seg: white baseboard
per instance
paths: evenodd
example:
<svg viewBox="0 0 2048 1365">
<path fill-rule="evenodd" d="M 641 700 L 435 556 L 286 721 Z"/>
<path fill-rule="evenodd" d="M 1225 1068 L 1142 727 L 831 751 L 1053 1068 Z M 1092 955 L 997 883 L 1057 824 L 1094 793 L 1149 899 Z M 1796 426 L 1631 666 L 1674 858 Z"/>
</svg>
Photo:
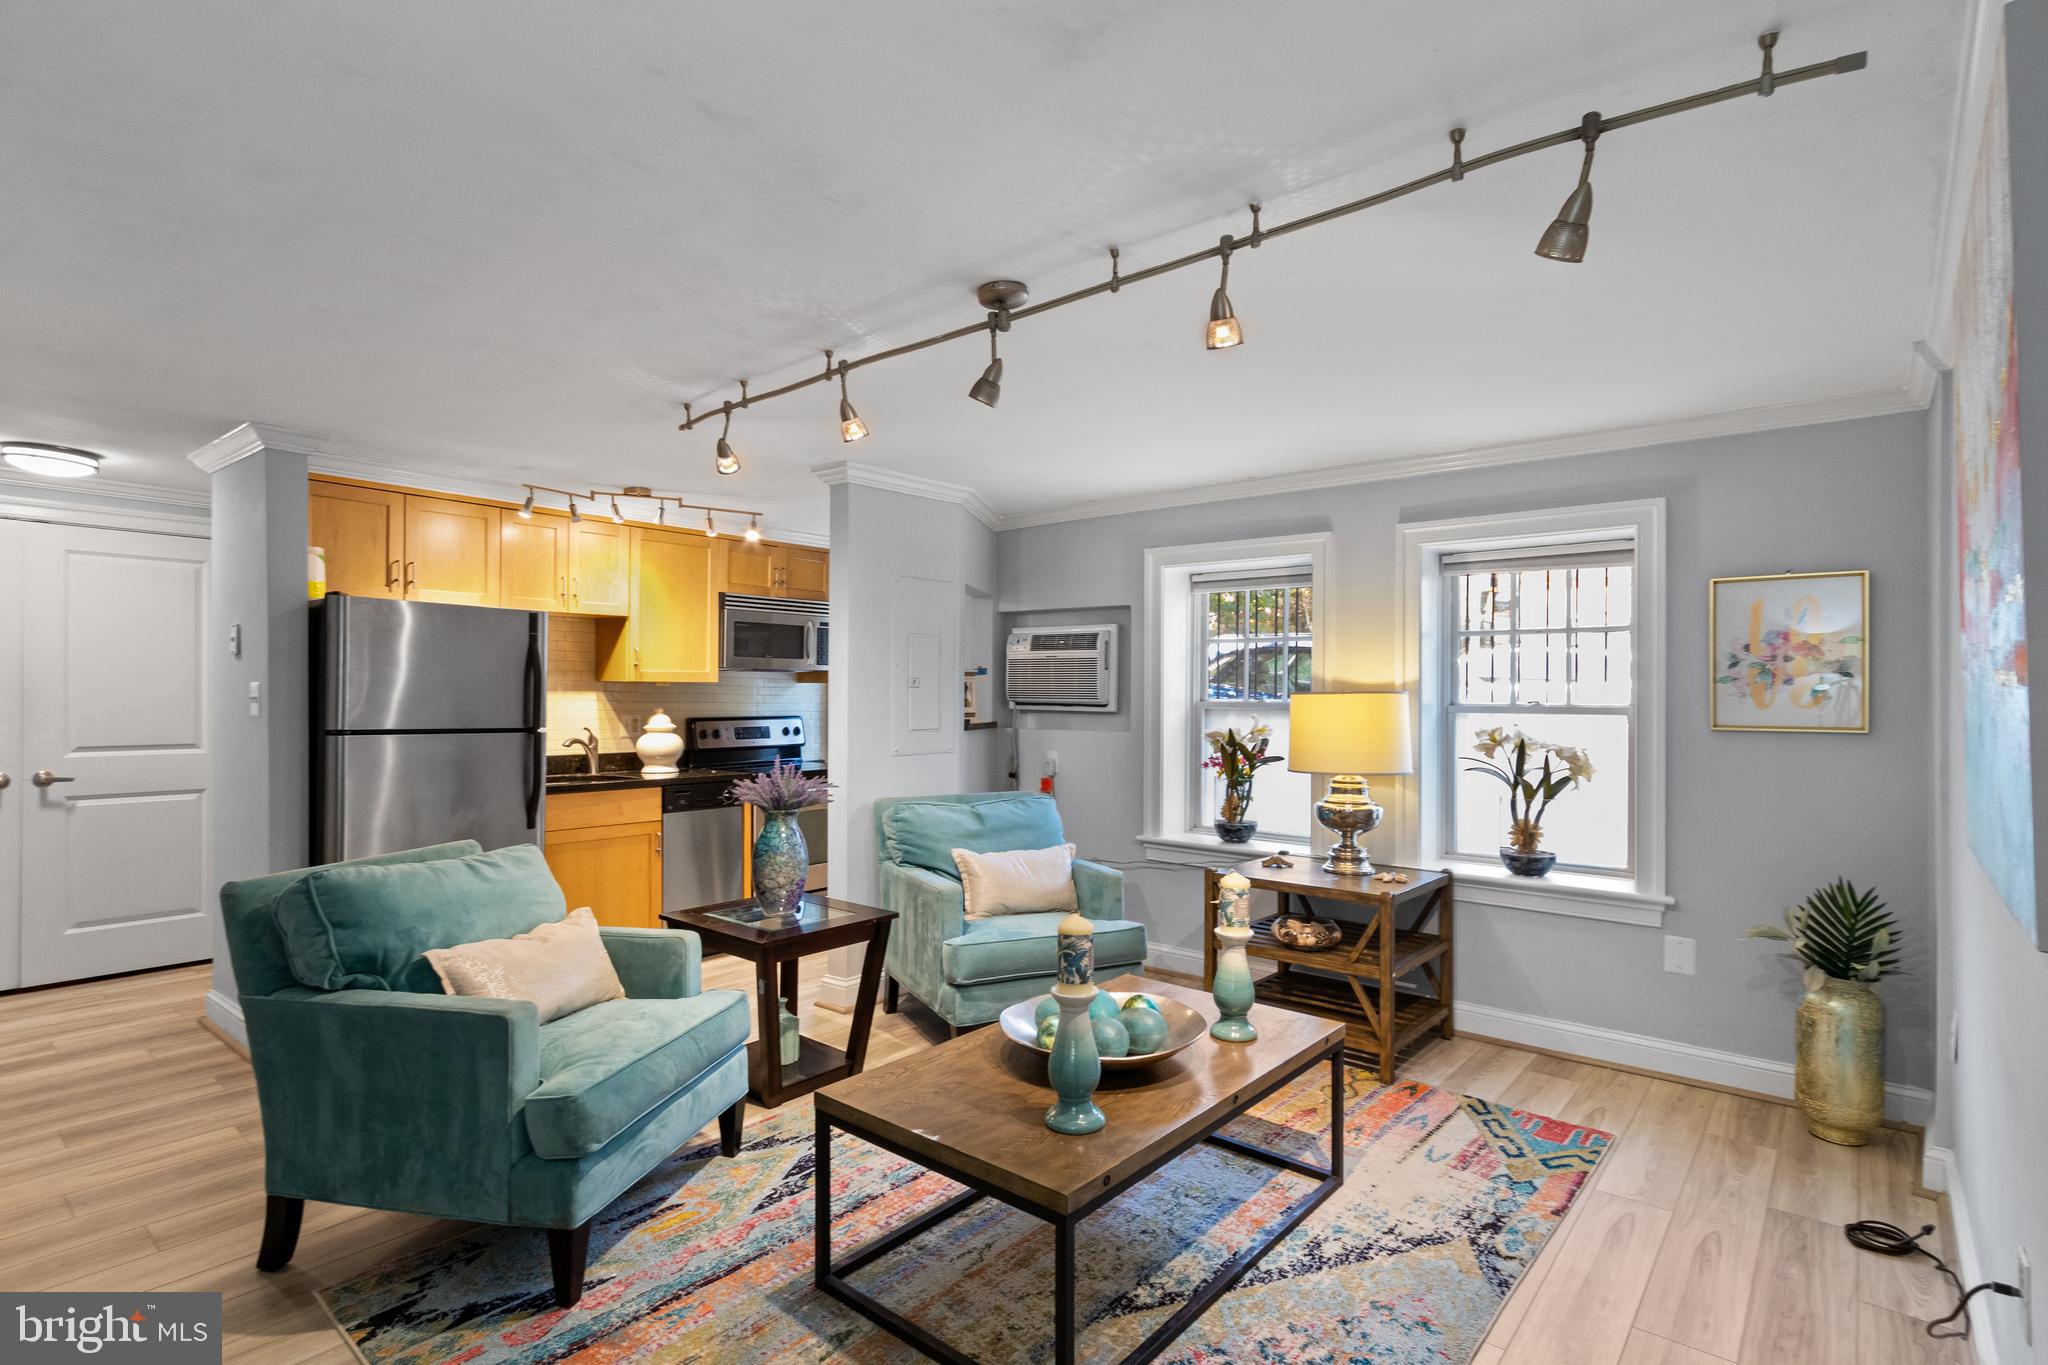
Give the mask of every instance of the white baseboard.
<svg viewBox="0 0 2048 1365">
<path fill-rule="evenodd" d="M 1507 1042 L 1790 1100 L 1793 1094 L 1793 1064 L 1564 1020 L 1542 1017 L 1458 999 L 1455 1009 L 1458 1028 Z M 1926 1089 L 1893 1083 L 1886 1086 L 1886 1117 L 1925 1127 L 1933 1115 L 1933 1094 Z M 1203 955 L 1197 951 L 1156 943 L 1148 948 L 1148 959 L 1165 969 L 1199 977 L 1203 969 Z"/>
<path fill-rule="evenodd" d="M 216 989 L 209 989 L 204 998 L 203 1008 L 206 1018 L 230 1037 L 236 1040 L 246 1049 L 248 1045 L 248 1038 L 246 1021 L 238 1002 L 224 995 Z"/>
<path fill-rule="evenodd" d="M 1148 944 L 1148 962 L 1167 970 L 1198 979 L 1202 978 L 1205 968 L 1205 956 L 1202 951 L 1186 949 L 1168 945 Z M 1254 959 L 1250 964 L 1254 979 L 1262 979 L 1277 969 L 1273 963 Z"/>
<path fill-rule="evenodd" d="M 1964 1284 L 1977 1284 L 1996 1276 L 1988 1275 L 1980 1257 L 1964 1186 L 1957 1173 L 1953 1149 L 1930 1145 L 1923 1148 L 1922 1183 L 1927 1188 L 1945 1193 L 1956 1252 L 1957 1271 Z M 2000 1365 L 1994 1335 L 1987 1318 L 1997 1305 L 2008 1301 L 1988 1294 L 1979 1296 L 1971 1303 L 1971 1331 L 1970 1342 L 1977 1365 Z"/>
<path fill-rule="evenodd" d="M 839 976 L 829 974 L 820 978 L 818 990 L 813 1002 L 819 1007 L 836 1013 L 851 1014 L 858 1000 L 859 975 Z"/>
</svg>

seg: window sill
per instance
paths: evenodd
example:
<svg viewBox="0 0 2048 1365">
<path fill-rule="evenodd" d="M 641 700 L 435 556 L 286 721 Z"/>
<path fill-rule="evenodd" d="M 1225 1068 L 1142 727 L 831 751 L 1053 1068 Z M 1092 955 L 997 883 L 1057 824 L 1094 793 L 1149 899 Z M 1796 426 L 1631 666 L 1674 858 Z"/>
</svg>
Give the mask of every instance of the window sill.
<svg viewBox="0 0 2048 1365">
<path fill-rule="evenodd" d="M 1148 861 L 1207 867 L 1230 865 L 1265 856 L 1276 850 L 1284 851 L 1291 856 L 1309 856 L 1310 846 L 1306 839 L 1255 836 L 1249 844 L 1228 844 L 1213 835 L 1190 832 L 1184 834 L 1139 836 L 1136 841 L 1143 847 Z"/>
<path fill-rule="evenodd" d="M 1456 878 L 1456 897 L 1459 903 L 1472 903 L 1653 927 L 1662 925 L 1664 913 L 1675 903 L 1671 896 L 1639 890 L 1632 881 L 1556 871 L 1542 878 L 1515 877 L 1497 863 L 1454 857 L 1441 860 Z"/>
</svg>

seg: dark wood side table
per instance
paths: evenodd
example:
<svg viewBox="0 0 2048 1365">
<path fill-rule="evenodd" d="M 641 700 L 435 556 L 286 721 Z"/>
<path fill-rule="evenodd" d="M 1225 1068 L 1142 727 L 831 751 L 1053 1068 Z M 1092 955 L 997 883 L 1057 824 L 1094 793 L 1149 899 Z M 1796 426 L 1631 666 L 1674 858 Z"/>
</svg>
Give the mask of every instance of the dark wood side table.
<svg viewBox="0 0 2048 1365">
<path fill-rule="evenodd" d="M 751 1099 L 771 1108 L 832 1082 L 859 1074 L 863 1069 L 886 945 L 896 913 L 829 898 L 806 896 L 801 918 L 748 919 L 753 901 L 737 901 L 662 914 L 664 925 L 699 933 L 705 954 L 727 953 L 755 963 L 759 1038 L 748 1044 Z M 844 1050 L 802 1035 L 798 1060 L 786 1070 L 781 1061 L 778 1000 L 797 998 L 799 958 L 854 944 L 866 945 L 847 1046 Z"/>
<path fill-rule="evenodd" d="M 1276 892 L 1279 914 L 1255 920 L 1247 955 L 1277 963 L 1277 971 L 1255 984 L 1258 1000 L 1344 1022 L 1347 1052 L 1377 1065 L 1381 1084 L 1393 1082 L 1397 1054 L 1433 1028 L 1445 1038 L 1453 1037 L 1453 881 L 1449 871 L 1380 867 L 1381 871 L 1405 873 L 1411 879 L 1405 884 L 1328 873 L 1317 858 L 1297 856 L 1291 868 L 1270 868 L 1258 860 L 1205 871 L 1205 982 L 1213 981 L 1215 968 L 1215 907 L 1221 875 L 1235 870 L 1256 889 Z M 1344 937 L 1329 948 L 1309 952 L 1280 942 L 1272 935 L 1272 920 L 1291 913 L 1319 918 L 1337 926 Z M 1431 994 L 1401 988 L 1399 981 L 1419 971 Z M 1316 914 L 1309 901 L 1336 902 L 1336 913 Z M 1407 928 L 1398 927 L 1401 918 L 1411 915 Z"/>
</svg>

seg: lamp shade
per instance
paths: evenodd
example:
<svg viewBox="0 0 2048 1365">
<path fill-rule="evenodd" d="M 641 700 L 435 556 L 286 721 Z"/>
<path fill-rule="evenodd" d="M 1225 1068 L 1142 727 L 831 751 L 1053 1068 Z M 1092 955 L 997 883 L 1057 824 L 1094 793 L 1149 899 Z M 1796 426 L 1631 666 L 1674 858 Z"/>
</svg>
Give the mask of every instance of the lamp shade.
<svg viewBox="0 0 2048 1365">
<path fill-rule="evenodd" d="M 1404 692 L 1365 692 L 1357 693 L 1303 693 L 1291 697 L 1287 765 L 1290 771 L 1328 774 L 1395 775 L 1413 772 L 1409 696 Z"/>
</svg>

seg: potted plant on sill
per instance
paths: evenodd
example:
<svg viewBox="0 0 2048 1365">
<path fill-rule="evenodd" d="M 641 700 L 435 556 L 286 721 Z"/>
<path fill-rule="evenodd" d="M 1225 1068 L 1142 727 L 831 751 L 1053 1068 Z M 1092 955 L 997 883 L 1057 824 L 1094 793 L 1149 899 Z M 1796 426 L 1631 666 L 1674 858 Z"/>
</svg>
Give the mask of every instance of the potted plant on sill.
<svg viewBox="0 0 2048 1365">
<path fill-rule="evenodd" d="M 1258 722 L 1241 734 L 1234 728 L 1208 731 L 1204 736 L 1212 752 L 1202 766 L 1220 773 L 1224 789 L 1219 818 L 1212 823 L 1220 839 L 1225 843 L 1242 844 L 1249 842 L 1257 828 L 1256 822 L 1247 818 L 1253 794 L 1253 781 L 1259 768 L 1284 761 L 1284 756 L 1267 754 L 1272 729 Z"/>
<path fill-rule="evenodd" d="M 1474 748 L 1482 760 L 1469 764 L 1467 771 L 1485 774 L 1503 782 L 1509 792 L 1510 825 L 1506 844 L 1498 850 L 1503 865 L 1513 875 L 1533 878 L 1547 875 L 1556 861 L 1556 852 L 1539 849 L 1543 820 L 1555 796 L 1592 778 L 1595 772 L 1583 749 L 1555 744 L 1530 737 L 1521 731 L 1492 727 L 1477 732 Z"/>
<path fill-rule="evenodd" d="M 1839 1145 L 1864 1146 L 1882 1122 L 1884 1105 L 1883 1054 L 1884 1009 L 1873 983 L 1899 971 L 1899 935 L 1893 920 L 1873 891 L 1860 891 L 1844 878 L 1813 892 L 1804 903 L 1786 910 L 1783 925 L 1756 925 L 1743 936 L 1791 943 L 1790 954 L 1803 962 L 1805 993 L 1797 1012 L 1795 1091 L 1812 1135 Z"/>
<path fill-rule="evenodd" d="M 806 776 L 799 765 L 778 763 L 768 770 L 735 781 L 725 794 L 727 802 L 757 806 L 766 818 L 754 844 L 752 863 L 753 896 L 762 913 L 772 916 L 799 913 L 809 866 L 808 846 L 795 817 L 800 810 L 829 804 L 833 786 L 822 777 Z"/>
</svg>

